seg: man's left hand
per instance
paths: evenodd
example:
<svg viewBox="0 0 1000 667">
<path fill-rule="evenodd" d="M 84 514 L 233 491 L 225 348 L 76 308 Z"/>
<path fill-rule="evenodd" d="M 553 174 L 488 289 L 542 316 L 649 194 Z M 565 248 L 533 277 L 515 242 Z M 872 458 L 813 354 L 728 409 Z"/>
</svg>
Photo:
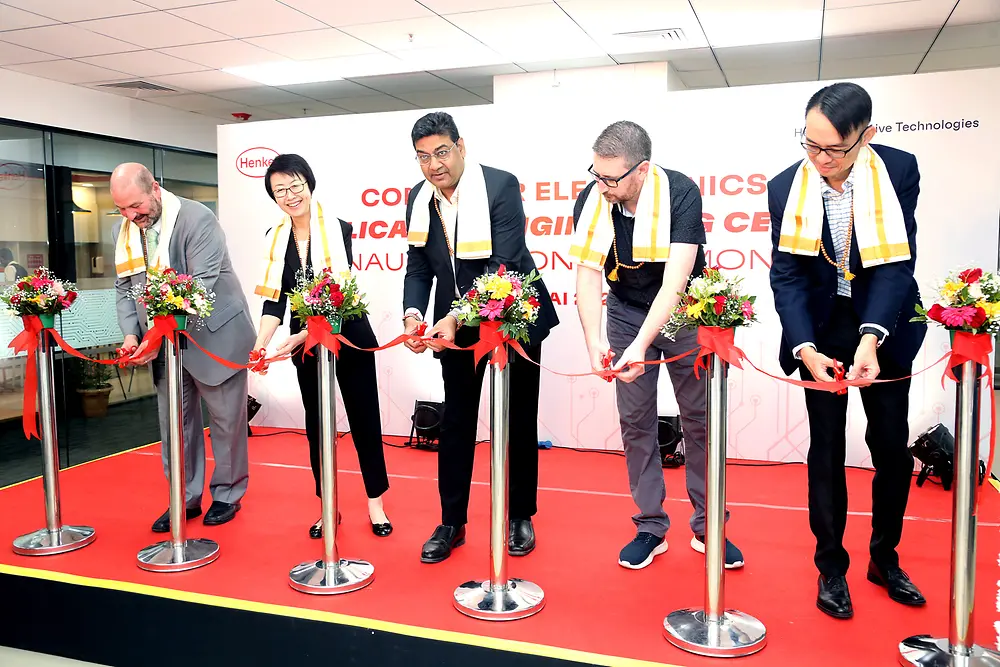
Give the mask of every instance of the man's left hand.
<svg viewBox="0 0 1000 667">
<path fill-rule="evenodd" d="M 862 339 L 855 353 L 853 365 L 845 378 L 849 380 L 866 380 L 873 381 L 878 377 L 880 370 L 877 358 L 877 338 L 871 334 L 865 334 Z"/>
<path fill-rule="evenodd" d="M 159 340 L 156 345 L 151 345 L 148 340 L 144 340 L 139 345 L 135 352 L 129 359 L 129 363 L 133 365 L 144 365 L 155 359 L 159 350 Z"/>
<path fill-rule="evenodd" d="M 430 329 L 425 333 L 426 341 L 426 346 L 434 351 L 439 352 L 446 348 L 437 341 L 454 342 L 458 326 L 457 320 L 452 315 L 447 315 L 440 320 Z"/>
<path fill-rule="evenodd" d="M 623 382 L 632 382 L 644 373 L 645 369 L 644 363 L 646 348 L 640 348 L 634 343 L 625 349 L 612 368 L 620 373 L 615 378 Z"/>
</svg>

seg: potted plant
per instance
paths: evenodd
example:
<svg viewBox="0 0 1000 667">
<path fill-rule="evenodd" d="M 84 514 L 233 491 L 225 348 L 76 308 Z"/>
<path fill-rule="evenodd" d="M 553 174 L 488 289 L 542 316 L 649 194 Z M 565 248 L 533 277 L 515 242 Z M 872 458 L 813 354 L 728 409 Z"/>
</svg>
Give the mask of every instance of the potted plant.
<svg viewBox="0 0 1000 667">
<path fill-rule="evenodd" d="M 75 377 L 76 391 L 80 396 L 83 415 L 88 418 L 97 417 L 106 417 L 108 409 L 109 398 L 112 388 L 110 381 L 113 375 L 112 366 L 99 364 L 90 361 L 73 359 L 73 373 Z"/>
</svg>

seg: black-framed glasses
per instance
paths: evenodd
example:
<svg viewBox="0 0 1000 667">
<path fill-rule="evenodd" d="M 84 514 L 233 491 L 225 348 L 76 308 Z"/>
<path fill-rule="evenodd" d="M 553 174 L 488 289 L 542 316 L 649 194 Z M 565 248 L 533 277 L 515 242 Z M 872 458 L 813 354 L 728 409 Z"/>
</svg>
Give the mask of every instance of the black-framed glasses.
<svg viewBox="0 0 1000 667">
<path fill-rule="evenodd" d="M 307 184 L 300 182 L 295 182 L 286 187 L 280 187 L 273 190 L 273 194 L 276 199 L 283 199 L 288 193 L 297 194 L 302 193 Z"/>
<path fill-rule="evenodd" d="M 612 178 L 604 177 L 596 173 L 593 168 L 593 163 L 588 169 L 588 173 L 596 179 L 604 183 L 608 188 L 616 188 L 622 180 L 623 180 L 639 167 L 644 161 L 640 161 L 621 176 L 616 178 Z"/>
<path fill-rule="evenodd" d="M 452 144 L 449 148 L 439 150 L 432 153 L 423 153 L 421 152 L 416 154 L 415 159 L 422 164 L 428 164 L 433 157 L 435 157 L 442 162 L 446 160 L 454 149 L 457 147 L 457 142 Z"/>
<path fill-rule="evenodd" d="M 861 133 L 856 141 L 848 149 L 836 149 L 826 148 L 804 141 L 800 142 L 802 146 L 808 154 L 814 156 L 824 152 L 832 158 L 838 159 L 844 157 L 859 144 L 870 125 L 869 124 Z M 803 128 L 803 136 L 805 131 Z"/>
</svg>

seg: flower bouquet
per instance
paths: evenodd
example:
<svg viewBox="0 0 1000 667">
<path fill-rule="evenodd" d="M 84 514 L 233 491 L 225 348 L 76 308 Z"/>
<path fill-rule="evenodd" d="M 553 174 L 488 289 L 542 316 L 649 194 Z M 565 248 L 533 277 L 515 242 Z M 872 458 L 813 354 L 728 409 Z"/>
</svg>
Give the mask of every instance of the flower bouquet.
<svg viewBox="0 0 1000 667">
<path fill-rule="evenodd" d="M 660 330 L 668 338 L 673 340 L 678 332 L 685 327 L 706 327 L 729 328 L 749 325 L 757 321 L 754 305 L 756 297 L 743 295 L 740 290 L 742 277 L 726 277 L 717 269 L 705 267 L 702 275 L 691 280 L 687 289 L 670 319 Z"/>
<path fill-rule="evenodd" d="M 361 317 L 368 313 L 367 305 L 364 300 L 365 295 L 361 293 L 355 278 L 350 271 L 344 271 L 335 275 L 330 268 L 326 267 L 318 275 L 309 270 L 300 270 L 296 276 L 296 289 L 289 294 L 289 303 L 292 311 L 302 324 L 307 326 L 310 317 L 323 317 L 331 324 L 331 333 L 336 334 L 341 332 L 342 321 Z"/>
<path fill-rule="evenodd" d="M 46 267 L 39 267 L 35 272 L 19 280 L 0 294 L 0 301 L 17 316 L 39 316 L 44 328 L 54 327 L 54 316 L 72 305 L 77 296 L 75 284 L 59 279 Z"/>
<path fill-rule="evenodd" d="M 953 271 L 949 274 L 942 285 L 937 288 L 937 297 L 934 304 L 927 310 L 919 303 L 915 305 L 917 316 L 910 320 L 914 322 L 935 322 L 951 331 L 960 331 L 976 334 L 997 334 L 1000 330 L 1000 280 L 993 272 L 985 272 L 979 268 L 970 268 L 957 273 Z"/>
<path fill-rule="evenodd" d="M 464 296 L 452 302 L 453 311 L 460 325 L 477 326 L 485 322 L 498 323 L 498 333 L 519 342 L 528 342 L 528 326 L 537 320 L 540 303 L 537 298 L 538 293 L 533 284 L 541 278 L 534 269 L 526 276 L 506 270 L 502 264 L 496 273 L 482 275 L 475 279 L 473 286 Z"/>
<path fill-rule="evenodd" d="M 171 268 L 161 270 L 157 268 L 148 268 L 144 284 L 134 286 L 131 291 L 133 298 L 146 309 L 148 318 L 171 316 L 175 318 L 178 330 L 186 330 L 187 316 L 192 315 L 204 319 L 211 314 L 215 297 L 214 293 L 209 291 L 201 280 L 190 275 L 182 274 Z"/>
</svg>

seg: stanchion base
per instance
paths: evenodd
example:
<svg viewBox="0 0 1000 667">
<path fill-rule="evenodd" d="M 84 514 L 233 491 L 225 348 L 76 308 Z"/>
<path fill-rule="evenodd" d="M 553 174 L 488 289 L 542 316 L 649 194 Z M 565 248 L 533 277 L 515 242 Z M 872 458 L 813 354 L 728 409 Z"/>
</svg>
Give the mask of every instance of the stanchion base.
<svg viewBox="0 0 1000 667">
<path fill-rule="evenodd" d="M 353 592 L 368 586 L 374 579 L 374 566 L 365 561 L 341 559 L 329 568 L 323 560 L 304 562 L 292 569 L 289 576 L 289 584 L 293 589 L 304 593 L 318 595 L 332 595 Z"/>
<path fill-rule="evenodd" d="M 664 636 L 671 644 L 685 651 L 699 655 L 713 657 L 739 657 L 756 653 L 766 646 L 766 631 L 764 626 L 758 619 L 736 610 L 725 610 L 721 622 L 711 624 L 707 621 L 705 610 L 692 608 L 673 611 L 664 619 Z"/>
<path fill-rule="evenodd" d="M 175 548 L 171 541 L 164 541 L 147 547 L 141 550 L 137 557 L 137 564 L 139 568 L 152 572 L 168 573 L 185 571 L 195 569 L 209 564 L 217 559 L 219 555 L 219 547 L 216 542 L 206 539 L 188 539 L 180 546 Z"/>
<path fill-rule="evenodd" d="M 531 582 L 519 579 L 510 579 L 502 591 L 494 592 L 489 581 L 470 581 L 458 587 L 454 594 L 454 604 L 456 609 L 466 615 L 480 620 L 499 621 L 517 620 L 531 616 L 541 611 L 545 603 L 544 592 L 539 586 Z"/>
<path fill-rule="evenodd" d="M 922 667 L 1000 667 L 1000 653 L 985 649 L 977 645 L 973 646 L 969 656 L 954 655 L 950 652 L 950 641 L 946 638 L 933 638 L 928 635 L 917 635 L 908 638 L 899 643 L 899 663 L 905 667 L 917 666 Z"/>
<path fill-rule="evenodd" d="M 41 529 L 19 537 L 13 541 L 13 550 L 15 554 L 30 556 L 39 556 L 61 554 L 82 548 L 92 543 L 96 538 L 95 529 L 91 527 L 63 525 L 58 531 L 51 532 L 47 529 Z"/>
</svg>

